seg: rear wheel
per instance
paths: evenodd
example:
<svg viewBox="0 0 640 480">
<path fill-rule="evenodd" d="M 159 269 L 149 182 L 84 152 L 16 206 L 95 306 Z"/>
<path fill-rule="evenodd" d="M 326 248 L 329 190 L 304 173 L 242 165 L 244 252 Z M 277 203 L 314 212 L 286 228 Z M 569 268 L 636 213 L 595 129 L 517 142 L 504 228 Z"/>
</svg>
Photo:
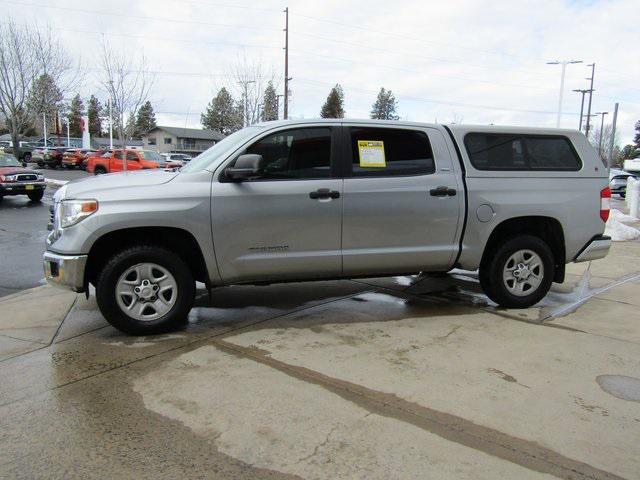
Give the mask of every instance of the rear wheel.
<svg viewBox="0 0 640 480">
<path fill-rule="evenodd" d="M 45 164 L 43 162 L 39 161 L 38 160 L 37 164 L 39 168 L 44 168 Z"/>
<path fill-rule="evenodd" d="M 109 323 L 121 331 L 136 335 L 154 334 L 172 330 L 186 323 L 188 314 L 192 306 L 195 293 L 195 281 L 187 264 L 174 253 L 157 246 L 142 245 L 129 248 L 119 253 L 108 262 L 99 274 L 96 289 L 97 302 L 101 312 Z"/>
<path fill-rule="evenodd" d="M 489 298 L 503 307 L 516 308 L 527 308 L 537 303 L 546 295 L 550 288 L 554 277 L 554 259 L 553 254 L 547 243 L 537 237 L 529 235 L 522 235 L 507 239 L 499 246 L 488 253 L 480 268 L 480 280 L 482 288 Z"/>
<path fill-rule="evenodd" d="M 44 195 L 44 190 L 36 190 L 38 191 L 31 192 L 27 194 L 28 197 L 30 201 L 35 202 L 40 202 Z"/>
<path fill-rule="evenodd" d="M 23 158 L 24 163 L 28 163 L 30 162 L 32 157 L 31 153 L 26 153 Z"/>
<path fill-rule="evenodd" d="M 98 166 L 99 167 L 95 167 L 94 171 L 94 175 L 99 175 L 108 173 L 104 167 Z"/>
</svg>

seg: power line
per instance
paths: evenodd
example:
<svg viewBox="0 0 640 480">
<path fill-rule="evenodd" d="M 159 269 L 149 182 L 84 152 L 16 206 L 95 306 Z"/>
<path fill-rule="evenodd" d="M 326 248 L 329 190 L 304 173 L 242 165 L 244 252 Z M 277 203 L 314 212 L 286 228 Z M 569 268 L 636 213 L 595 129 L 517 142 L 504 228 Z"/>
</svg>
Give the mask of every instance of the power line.
<svg viewBox="0 0 640 480">
<path fill-rule="evenodd" d="M 276 31 L 280 29 L 270 27 L 264 27 L 249 25 L 228 24 L 197 21 L 193 20 L 179 19 L 164 17 L 156 17 L 126 13 L 100 11 L 70 7 L 64 7 L 56 5 L 40 4 L 20 2 L 12 0 L 0 0 L 1 3 L 6 3 L 23 6 L 39 8 L 56 9 L 56 10 L 69 11 L 93 15 L 98 15 L 118 17 L 128 19 L 138 19 L 172 23 L 192 24 L 193 25 L 238 28 L 243 29 Z"/>
</svg>

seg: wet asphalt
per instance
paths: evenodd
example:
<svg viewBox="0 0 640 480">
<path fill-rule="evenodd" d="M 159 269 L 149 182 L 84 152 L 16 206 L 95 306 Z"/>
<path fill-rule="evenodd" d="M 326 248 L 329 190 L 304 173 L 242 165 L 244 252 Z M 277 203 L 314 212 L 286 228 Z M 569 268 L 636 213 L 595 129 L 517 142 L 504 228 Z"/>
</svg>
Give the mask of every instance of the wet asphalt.
<svg viewBox="0 0 640 480">
<path fill-rule="evenodd" d="M 16 293 L 22 290 L 44 284 L 41 259 L 45 246 L 49 216 L 49 211 L 56 188 L 48 187 L 41 202 L 32 202 L 24 195 L 5 197 L 0 201 L 0 248 L 2 252 L 2 260 L 0 264 L 0 297 Z M 48 178 L 71 181 L 88 176 L 87 172 L 76 170 L 40 170 Z"/>
</svg>

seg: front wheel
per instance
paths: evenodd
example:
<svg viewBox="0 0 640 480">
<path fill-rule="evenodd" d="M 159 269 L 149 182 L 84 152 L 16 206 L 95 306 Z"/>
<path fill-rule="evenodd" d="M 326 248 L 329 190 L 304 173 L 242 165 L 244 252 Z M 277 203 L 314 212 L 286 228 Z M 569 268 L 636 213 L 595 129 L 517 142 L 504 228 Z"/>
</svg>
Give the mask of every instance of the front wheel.
<svg viewBox="0 0 640 480">
<path fill-rule="evenodd" d="M 40 202 L 42 199 L 44 195 L 44 190 L 39 190 L 28 193 L 27 195 L 30 201 L 35 202 Z"/>
<path fill-rule="evenodd" d="M 484 260 L 480 268 L 480 282 L 483 289 L 489 298 L 501 306 L 511 308 L 527 308 L 537 303 L 549 292 L 554 276 L 554 259 L 553 254 L 547 243 L 538 237 L 527 235 L 522 235 L 507 239 L 501 246 L 488 253 L 488 258 Z"/>
<path fill-rule="evenodd" d="M 129 248 L 120 252 L 109 261 L 99 274 L 96 287 L 97 302 L 102 314 L 111 325 L 124 332 L 136 335 L 156 334 L 172 330 L 186 323 L 188 314 L 193 304 L 195 292 L 195 281 L 187 264 L 173 252 L 157 246 L 142 245 Z"/>
</svg>

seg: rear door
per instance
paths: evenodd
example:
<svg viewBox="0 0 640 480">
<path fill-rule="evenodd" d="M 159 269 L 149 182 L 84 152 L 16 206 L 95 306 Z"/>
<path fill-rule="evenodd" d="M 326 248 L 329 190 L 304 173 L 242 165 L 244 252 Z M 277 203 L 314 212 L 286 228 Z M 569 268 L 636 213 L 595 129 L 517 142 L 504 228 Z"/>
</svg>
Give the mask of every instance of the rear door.
<svg viewBox="0 0 640 480">
<path fill-rule="evenodd" d="M 277 280 L 337 277 L 341 274 L 341 248 L 342 180 L 336 175 L 336 136 L 339 126 L 323 124 L 315 126 L 304 126 L 284 128 L 265 134 L 236 155 L 225 167 L 233 166 L 239 154 L 261 154 L 265 163 L 265 169 L 253 179 L 237 183 L 226 180 L 222 172 L 217 172 L 212 185 L 212 226 L 215 249 L 221 276 L 224 283 Z"/>
<path fill-rule="evenodd" d="M 449 150 L 441 132 L 434 128 L 357 125 L 345 124 L 343 130 L 346 177 L 344 183 L 343 248 L 343 267 L 345 275 L 396 273 L 426 270 L 447 270 L 453 263 L 457 249 L 456 241 L 464 206 L 464 190 L 457 177 Z"/>
</svg>

